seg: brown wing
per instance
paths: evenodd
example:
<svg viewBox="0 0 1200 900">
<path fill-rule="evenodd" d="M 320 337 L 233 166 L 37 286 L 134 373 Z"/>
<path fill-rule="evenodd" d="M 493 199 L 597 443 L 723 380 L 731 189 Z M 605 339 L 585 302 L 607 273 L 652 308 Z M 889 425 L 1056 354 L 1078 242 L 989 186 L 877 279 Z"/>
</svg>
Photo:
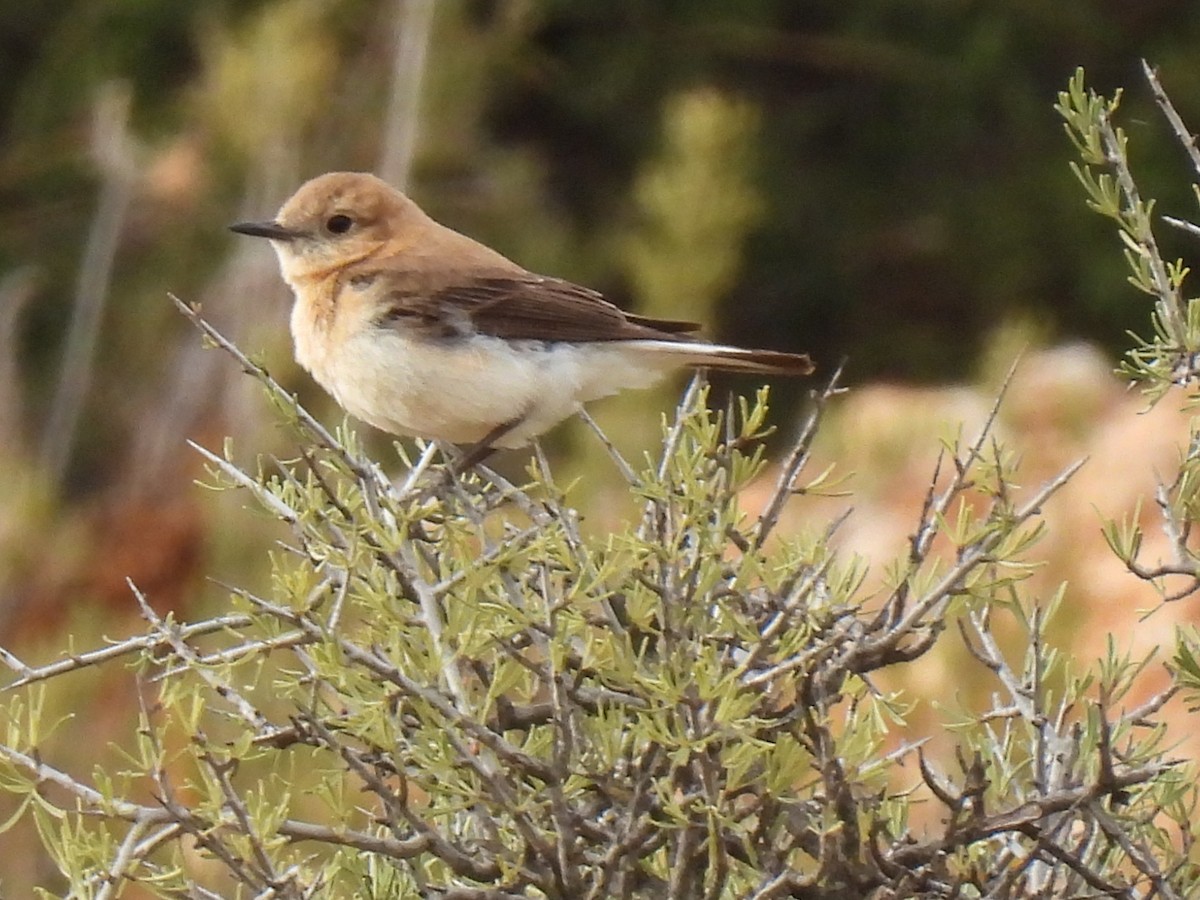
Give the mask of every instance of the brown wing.
<svg viewBox="0 0 1200 900">
<path fill-rule="evenodd" d="M 689 342 L 696 339 L 689 335 L 700 327 L 697 323 L 646 318 L 627 313 L 603 299 L 599 293 L 563 280 L 529 274 L 507 274 L 491 276 L 479 276 L 427 292 L 394 290 L 385 318 L 436 338 L 482 334 L 504 338 L 575 342 L 651 339 Z"/>
</svg>

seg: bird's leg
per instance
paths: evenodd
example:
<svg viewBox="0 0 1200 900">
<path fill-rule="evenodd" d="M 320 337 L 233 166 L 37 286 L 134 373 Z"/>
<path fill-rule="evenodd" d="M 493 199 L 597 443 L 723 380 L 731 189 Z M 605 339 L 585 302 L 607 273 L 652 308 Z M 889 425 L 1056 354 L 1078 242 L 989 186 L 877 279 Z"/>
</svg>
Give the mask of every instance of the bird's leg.
<svg viewBox="0 0 1200 900">
<path fill-rule="evenodd" d="M 455 461 L 450 468 L 453 475 L 458 476 L 485 460 L 496 451 L 495 442 L 511 432 L 525 420 L 525 415 L 521 415 L 498 425 L 491 430 L 480 440 L 464 449 L 460 458 Z"/>
</svg>

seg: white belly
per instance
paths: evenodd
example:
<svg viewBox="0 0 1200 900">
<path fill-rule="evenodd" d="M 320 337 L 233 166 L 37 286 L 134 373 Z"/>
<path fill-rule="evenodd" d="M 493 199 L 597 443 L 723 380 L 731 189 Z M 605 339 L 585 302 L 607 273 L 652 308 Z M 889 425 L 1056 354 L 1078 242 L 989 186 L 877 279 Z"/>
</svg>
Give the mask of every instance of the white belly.
<svg viewBox="0 0 1200 900">
<path fill-rule="evenodd" d="M 393 330 L 368 328 L 320 358 L 306 358 L 297 344 L 297 358 L 347 412 L 387 432 L 473 444 L 502 424 L 519 420 L 520 424 L 495 443 L 501 447 L 519 447 L 575 412 L 581 404 L 625 389 L 649 386 L 673 365 L 657 365 L 619 343 L 578 345 L 511 342 L 486 336 L 444 341 L 412 340 Z"/>
</svg>

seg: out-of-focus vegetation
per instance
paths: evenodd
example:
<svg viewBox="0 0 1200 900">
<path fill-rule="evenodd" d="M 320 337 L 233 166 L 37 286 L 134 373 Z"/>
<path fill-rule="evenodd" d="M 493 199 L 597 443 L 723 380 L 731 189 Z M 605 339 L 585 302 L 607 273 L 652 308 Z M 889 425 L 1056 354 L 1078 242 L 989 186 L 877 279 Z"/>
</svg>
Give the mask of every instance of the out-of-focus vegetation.
<svg viewBox="0 0 1200 900">
<path fill-rule="evenodd" d="M 287 361 L 284 296 L 265 247 L 236 242 L 224 224 L 268 212 L 305 177 L 334 167 L 407 173 L 407 187 L 431 212 L 535 268 L 589 283 L 633 308 L 670 304 L 728 340 L 811 352 L 828 368 L 846 356 L 850 384 L 875 376 L 921 381 L 970 378 L 996 325 L 1020 319 L 1044 341 L 1081 336 L 1115 352 L 1140 321 L 1097 223 L 1082 219 L 1048 100 L 1076 64 L 1087 66 L 1099 88 L 1129 81 L 1141 55 L 1165 67 L 1186 116 L 1200 72 L 1194 56 L 1200 13 L 1187 3 L 1055 5 L 998 3 L 686 3 L 423 0 L 197 0 L 181 8 L 104 0 L 0 5 L 0 445 L 13 449 L 13 468 L 46 482 L 47 495 L 104 504 L 113 491 L 175 491 L 181 433 L 253 433 L 263 422 L 244 390 L 192 349 L 164 299 L 166 289 L 202 302 L 235 338 L 264 353 L 287 383 L 310 395 Z M 1175 160 L 1163 142 L 1147 142 L 1142 168 L 1167 210 L 1191 201 L 1159 172 Z M 1127 101 L 1135 130 L 1159 128 L 1137 90 Z M 776 410 L 792 409 L 801 386 L 779 385 Z"/>
<path fill-rule="evenodd" d="M 1139 418 L 1106 390 L 1104 366 L 1079 349 L 1039 354 L 1003 379 L 1004 404 L 960 397 L 973 436 L 946 438 L 928 477 L 897 480 L 882 459 L 867 470 L 895 488 L 922 485 L 907 509 L 912 528 L 885 562 L 866 562 L 885 543 L 888 507 L 867 509 L 877 533 L 859 556 L 842 531 L 852 516 L 838 485 L 870 428 L 838 430 L 853 440 L 823 465 L 815 436 L 840 393 L 835 376 L 819 391 L 784 462 L 767 472 L 765 388 L 722 416 L 708 409 L 697 378 L 663 435 L 661 457 L 633 465 L 605 445 L 641 515 L 594 534 L 537 448 L 522 486 L 483 466 L 455 474 L 445 448 L 419 441 L 394 480 L 364 453 L 353 429 L 328 430 L 196 311 L 180 302 L 180 311 L 261 383 L 302 448 L 299 460 L 240 463 L 235 449 L 204 450 L 211 486 L 247 497 L 290 535 L 270 560 L 271 584 L 264 592 L 233 588 L 222 610 L 181 621 L 158 615 L 134 585 L 146 630 L 39 665 L 0 649 L 12 677 L 0 746 L 0 785 L 18 808 L 10 823 L 34 824 L 46 855 L 73 896 L 111 896 L 139 889 L 162 896 L 725 898 L 1193 897 L 1197 891 L 1195 762 L 1181 757 L 1177 711 L 1200 697 L 1200 650 L 1194 630 L 1167 626 L 1168 665 L 1154 672 L 1157 648 L 1109 639 L 1080 661 L 1069 587 L 1034 576 L 1047 560 L 1071 561 L 1072 534 L 1047 539 L 1048 510 L 1085 466 L 1091 422 Z M 1200 300 L 1184 297 L 1185 267 L 1161 256 L 1150 202 L 1138 191 L 1115 101 L 1086 90 L 1080 70 L 1056 105 L 1082 158 L 1075 170 L 1095 210 L 1116 221 L 1133 283 L 1152 300 L 1153 331 L 1128 354 L 1128 370 L 1161 411 L 1196 398 Z M 1188 540 L 1198 513 L 1200 442 L 1193 437 L 1172 478 L 1161 473 L 1153 519 L 1169 542 L 1153 549 L 1139 512 L 1106 522 L 1107 557 L 1171 609 L 1200 592 L 1200 554 Z M 61 738 L 62 688 L 90 672 L 129 677 L 139 713 L 86 777 Z M 931 391 L 922 403 L 894 394 L 912 441 L 932 449 L 930 413 L 942 399 Z M 1041 414 L 1044 433 L 1025 461 L 1003 432 Z M 1200 152 L 1149 69 L 1162 108 L 1200 175 Z M 1091 567 L 1075 583 L 1098 597 L 1113 579 Z M 878 446 L 901 462 L 906 452 L 898 429 Z M 1046 402 L 1071 398 L 1084 417 L 1074 423 Z M 1097 455 L 1123 452 L 1110 434 Z M 1132 459 L 1151 461 L 1145 441 Z"/>
<path fill-rule="evenodd" d="M 394 131 L 415 137 L 410 189 L 436 214 L 535 267 L 590 282 L 628 305 L 646 305 L 662 280 L 680 285 L 675 304 L 688 306 L 697 287 L 666 264 L 657 280 L 637 257 L 649 246 L 628 238 L 642 233 L 650 182 L 681 107 L 699 91 L 730 103 L 757 123 L 727 161 L 755 199 L 749 222 L 734 204 L 716 213 L 736 237 L 710 325 L 725 338 L 813 350 L 823 361 L 851 357 L 851 381 L 874 375 L 931 380 L 971 376 L 987 333 L 1008 317 L 1032 319 L 1050 336 L 1085 336 L 1115 351 L 1136 321 L 1096 223 L 1081 223 L 1048 98 L 1076 65 L 1085 65 L 1101 88 L 1128 81 L 1142 55 L 1165 67 L 1186 114 L 1200 70 L 1190 50 L 1200 38 L 1200 13 L 1186 2 L 1086 4 L 794 3 L 789 0 L 672 4 L 583 0 L 454 0 L 438 3 L 421 68 L 396 78 L 397 32 L 423 3 L 198 0 L 183 7 L 91 1 L 7 5 L 0 13 L 0 273 L 32 265 L 38 284 L 19 326 L 26 402 L 23 425 L 35 444 L 52 405 L 84 250 L 113 161 L 104 161 L 92 120 L 110 80 L 128 88 L 130 161 L 138 173 L 130 208 L 119 219 L 111 290 L 103 314 L 96 361 L 68 471 L 78 489 L 105 483 L 114 451 L 126 450 L 134 423 L 158 399 L 149 391 L 173 365 L 164 344 L 179 331 L 162 299 L 165 286 L 192 297 L 212 285 L 233 252 L 265 256 L 264 248 L 237 250 L 222 226 L 239 212 L 267 212 L 304 177 L 329 168 L 382 168 Z M 229 301 L 273 343 L 281 319 L 267 280 Z M 1154 182 L 1170 154 L 1148 149 L 1147 178 Z M 1165 207 L 1190 200 L 1169 181 L 1160 193 Z M 419 78 L 418 106 L 393 102 Z"/>
<path fill-rule="evenodd" d="M 433 214 L 532 267 L 593 285 L 633 309 L 705 319 L 714 335 L 741 343 L 810 351 L 827 372 L 848 356 L 847 382 L 977 380 L 975 388 L 868 387 L 832 414 L 822 458 L 858 461 L 861 508 L 839 539 L 869 555 L 902 540 L 913 525 L 897 510 L 927 475 L 923 439 L 979 411 L 1021 344 L 1087 338 L 1116 360 L 1128 329 L 1148 333 L 1106 224 L 1084 213 L 1051 99 L 1078 64 L 1101 92 L 1125 83 L 1124 126 L 1135 135 L 1139 182 L 1161 211 L 1187 216 L 1194 200 L 1177 173 L 1180 158 L 1138 77 L 1138 57 L 1153 58 L 1187 121 L 1198 123 L 1200 10 L 1188 3 L 845 3 L 544 0 L 199 0 L 183 5 L 91 0 L 0 3 L 0 642 L 38 660 L 72 639 L 89 646 L 137 616 L 125 580 L 131 576 L 158 610 L 193 608 L 202 571 L 265 587 L 264 553 L 283 531 L 193 487 L 199 459 L 182 448 L 185 436 L 289 457 L 296 450 L 247 379 L 202 348 L 165 299 L 168 289 L 192 301 L 331 423 L 341 416 L 291 364 L 285 328 L 287 299 L 267 249 L 224 232 L 228 221 L 266 215 L 306 176 L 337 167 L 390 172 Z M 1063 463 L 1077 449 L 1097 454 L 1108 468 L 1070 508 L 1066 531 L 1098 536 L 1094 508 L 1146 522 L 1153 486 L 1128 487 L 1151 470 L 1170 472 L 1188 439 L 1187 421 L 1143 418 L 1135 428 L 1102 356 L 1049 354 L 1044 375 L 1001 416 L 1010 437 Z M 100 709 L 58 732 L 76 767 L 86 767 L 135 713 L 124 703 L 97 704 L 117 683 L 99 678 L 47 697 L 49 717 Z M 654 402 L 629 400 L 597 413 L 622 451 L 639 461 L 657 421 Z M 599 446 L 565 429 L 550 439 L 566 471 L 600 493 Z M 1069 588 L 1067 597 L 1105 596 L 1125 612 L 1101 627 L 1127 631 L 1144 594 L 1114 577 Z M 1098 571 L 1080 539 L 1054 544 L 1046 591 L 1063 575 Z M 45 858 L 16 853 L 6 884 L 40 884 L 51 876 Z M 629 503 L 622 486 L 589 506 L 599 529 Z M 786 431 L 804 385 L 777 385 L 773 409 Z M 1158 237 L 1167 259 L 1190 249 L 1191 236 L 1169 230 Z M 385 438 L 363 434 L 379 458 L 395 459 Z M 1130 479 L 1133 456 L 1150 446 L 1156 455 Z M 1110 537 L 1131 560 L 1128 532 Z"/>
</svg>

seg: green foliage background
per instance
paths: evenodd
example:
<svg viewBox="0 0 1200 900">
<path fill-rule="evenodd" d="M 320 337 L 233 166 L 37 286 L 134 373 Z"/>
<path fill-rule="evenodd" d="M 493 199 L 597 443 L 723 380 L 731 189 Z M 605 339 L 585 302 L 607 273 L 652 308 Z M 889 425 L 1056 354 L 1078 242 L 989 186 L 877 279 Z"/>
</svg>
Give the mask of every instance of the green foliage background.
<svg viewBox="0 0 1200 900">
<path fill-rule="evenodd" d="M 1098 223 L 1081 227 L 1053 112 L 1046 101 L 1077 65 L 1086 66 L 1101 91 L 1132 81 L 1142 55 L 1165 67 L 1186 116 L 1200 72 L 1194 57 L 1200 14 L 1189 2 L 1056 4 L 1043 2 L 755 2 L 647 3 L 623 0 L 455 0 L 440 4 L 422 112 L 421 150 L 413 190 L 436 212 L 521 258 L 594 283 L 624 302 L 640 302 L 612 241 L 634 214 L 636 177 L 660 147 L 664 108 L 675 94 L 712 87 L 752 104 L 760 117 L 751 174 L 764 206 L 746 236 L 740 276 L 721 293 L 720 331 L 730 339 L 812 349 L 823 359 L 853 358 L 851 377 L 949 378 L 969 375 L 984 335 L 1007 315 L 1029 315 L 1054 334 L 1084 335 L 1117 350 L 1132 320 Z M 44 298 L 25 325 L 24 350 L 37 371 L 52 370 L 82 234 L 92 210 L 92 165 L 80 148 L 95 87 L 113 77 L 132 83 L 134 131 L 152 148 L 186 132 L 201 141 L 207 178 L 195 205 L 163 213 L 126 253 L 118 282 L 140 293 L 167 282 L 180 291 L 204 278 L 226 246 L 223 233 L 267 129 L 298 143 L 297 176 L 335 167 L 374 167 L 386 80 L 393 3 L 199 0 L 184 6 L 111 0 L 30 4 L 7 0 L 0 8 L 0 271 L 33 262 L 45 272 Z M 239 66 L 236 50 L 253 46 L 258 67 L 239 76 L 240 93 L 221 95 L 220 72 Z M 254 96 L 276 90 L 266 79 L 311 93 L 306 102 L 281 98 L 268 116 L 256 115 Z M 283 37 L 273 56 L 262 32 L 272 27 Z M 320 55 L 320 72 L 297 73 Z M 1168 158 L 1146 160 L 1151 177 Z"/>
<path fill-rule="evenodd" d="M 696 317 L 729 341 L 810 351 L 828 374 L 845 354 L 851 383 L 878 376 L 933 381 L 976 375 L 987 335 L 1012 320 L 1046 338 L 1082 336 L 1125 350 L 1127 328 L 1146 335 L 1146 313 L 1113 246 L 1112 223 L 1086 216 L 1052 100 L 1079 64 L 1099 91 L 1140 84 L 1139 57 L 1155 62 L 1187 120 L 1196 122 L 1198 10 L 1186 3 L 861 3 L 440 0 L 421 82 L 410 190 L 433 214 L 535 268 L 595 285 L 621 303 L 652 314 Z M 197 459 L 180 451 L 184 432 L 214 448 L 227 433 L 265 457 L 295 455 L 295 434 L 277 428 L 220 367 L 194 353 L 195 336 L 164 300 L 166 289 L 204 302 L 216 321 L 331 422 L 339 415 L 288 362 L 284 295 L 265 248 L 235 244 L 224 224 L 268 212 L 305 177 L 330 168 L 377 168 L 388 114 L 398 4 L 380 0 L 162 3 L 107 0 L 26 4 L 0 0 L 0 297 L 9 304 L 29 271 L 33 285 L 18 316 L 0 303 L 0 386 L 0 642 L 35 664 L 63 648 L 102 646 L 110 625 L 98 598 L 118 596 L 128 613 L 127 573 L 160 609 L 193 592 L 199 571 L 245 575 L 238 597 L 215 599 L 197 617 L 269 593 L 266 551 L 286 532 L 274 525 L 248 525 L 237 501 L 185 501 L 184 520 L 201 523 L 158 583 L 126 567 L 123 543 L 141 560 L 162 550 L 170 533 L 154 515 L 189 493 Z M 121 136 L 132 168 L 128 214 L 121 219 L 82 419 L 58 475 L 43 460 L 81 269 L 107 189 L 122 178 L 92 120 L 129 102 Z M 146 714 L 109 696 L 112 683 L 98 678 L 68 689 L 29 692 L 41 716 L 12 701 L 8 743 L 41 755 L 41 735 L 30 721 L 62 722 L 52 750 L 66 772 L 90 772 Z M 1143 664 L 1112 650 L 1100 683 L 1080 675 L 1061 706 L 1088 713 L 1085 733 L 1101 764 L 1084 757 L 1056 802 L 1124 800 L 1109 751 L 1143 724 L 1133 709 L 1103 715 Z M 1158 198 L 1158 211 L 1188 216 L 1192 205 L 1175 148 L 1143 88 L 1132 87 L 1121 109 L 1144 195 Z M 1003 653 L 988 641 L 991 605 L 1014 614 L 1021 634 L 1040 647 L 1041 608 L 1010 599 L 1007 581 L 984 580 L 992 595 L 966 611 L 967 653 L 996 673 Z M 551 439 L 555 470 L 605 529 L 599 443 L 566 430 Z M 1176 289 L 1174 317 L 1189 327 L 1151 339 L 1129 365 L 1164 391 L 1195 353 L 1195 315 Z M 920 519 L 961 547 L 1010 533 L 1008 471 L 996 449 L 993 521 L 926 508 Z M 1046 736 L 1039 710 L 1023 710 L 990 765 L 1000 774 L 986 803 L 1046 802 L 1046 783 L 1017 788 L 1006 766 Z M 1141 775 L 1158 781 L 1136 800 L 1188 820 L 1179 784 L 1159 778 L 1160 732 L 1119 751 L 1156 762 Z M 657 418 L 612 405 L 613 437 L 636 460 L 657 441 Z M 1162 580 L 1140 557 L 1140 523 L 1111 524 L 1105 537 L 1133 573 Z M 1195 441 L 1161 510 L 1187 523 L 1194 508 Z M 984 794 L 979 768 L 967 761 L 946 809 L 965 818 Z M 1105 210 L 1136 246 L 1149 211 L 1116 201 Z M 30 636 L 9 627 L 15 617 L 40 615 L 65 601 L 76 609 Z M 46 884 L 58 877 L 49 861 L 25 852 L 16 884 Z M 1018 676 L 1062 659 L 1033 652 L 1010 669 L 1006 687 L 1019 707 Z M 1162 257 L 1173 261 L 1190 238 L 1160 228 Z M 793 414 L 802 385 L 773 393 L 775 413 Z M 1194 680 L 1195 658 L 1186 640 L 1178 646 L 1175 668 Z M 993 746 L 970 735 L 971 713 L 963 718 L 963 745 L 983 753 Z M 143 762 L 169 757 L 179 748 L 142 745 Z M 141 515 L 129 540 L 112 511 Z M 366 433 L 367 449 L 395 460 L 388 443 Z M 1176 576 L 1196 573 L 1184 540 Z M 214 821 L 228 805 L 216 791 L 209 799 Z M 312 513 L 330 514 L 308 481 Z M 161 427 L 158 456 L 141 440 Z M 278 811 L 264 799 L 253 811 L 267 820 Z M 476 547 L 463 543 L 456 558 L 470 562 Z M 165 694 L 185 707 L 198 693 Z M 892 584 L 902 608 L 909 582 Z M 943 598 L 958 610 L 960 584 Z M 1169 840 L 1147 824 L 1146 841 Z"/>
</svg>

